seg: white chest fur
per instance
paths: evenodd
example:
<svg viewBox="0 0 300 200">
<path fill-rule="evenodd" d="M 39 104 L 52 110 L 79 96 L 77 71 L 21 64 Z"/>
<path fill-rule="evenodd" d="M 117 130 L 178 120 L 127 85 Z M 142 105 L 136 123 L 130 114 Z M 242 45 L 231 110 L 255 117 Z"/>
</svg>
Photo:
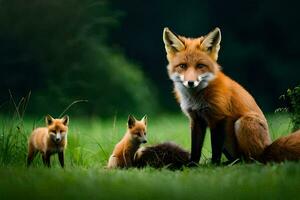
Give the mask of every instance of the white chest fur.
<svg viewBox="0 0 300 200">
<path fill-rule="evenodd" d="M 199 111 L 203 109 L 208 107 L 208 105 L 207 103 L 202 96 L 201 91 L 196 89 L 189 89 L 182 85 L 184 84 L 181 83 L 175 83 L 175 87 L 179 93 L 180 103 L 181 109 L 186 113 L 189 111 Z"/>
</svg>

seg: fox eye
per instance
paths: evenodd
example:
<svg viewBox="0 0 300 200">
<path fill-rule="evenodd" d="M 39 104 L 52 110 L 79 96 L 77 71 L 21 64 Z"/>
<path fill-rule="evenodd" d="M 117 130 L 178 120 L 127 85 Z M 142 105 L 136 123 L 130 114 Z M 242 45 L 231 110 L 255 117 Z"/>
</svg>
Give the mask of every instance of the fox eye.
<svg viewBox="0 0 300 200">
<path fill-rule="evenodd" d="M 181 69 L 186 69 L 187 67 L 187 65 L 185 64 L 181 64 L 177 66 Z"/>
<path fill-rule="evenodd" d="M 145 131 L 144 133 L 145 137 L 147 133 Z"/>
<path fill-rule="evenodd" d="M 199 63 L 201 64 L 197 64 L 197 68 L 201 68 L 206 67 L 206 66 L 207 65 L 203 64 Z"/>
</svg>

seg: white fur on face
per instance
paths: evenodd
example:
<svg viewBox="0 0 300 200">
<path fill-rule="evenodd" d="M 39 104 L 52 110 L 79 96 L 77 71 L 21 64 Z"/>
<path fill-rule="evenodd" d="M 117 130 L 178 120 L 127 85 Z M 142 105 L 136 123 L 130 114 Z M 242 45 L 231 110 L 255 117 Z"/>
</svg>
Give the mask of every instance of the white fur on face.
<svg viewBox="0 0 300 200">
<path fill-rule="evenodd" d="M 179 75 L 181 81 L 183 82 L 184 80 L 184 75 Z"/>
<path fill-rule="evenodd" d="M 195 88 L 199 85 L 200 81 L 183 81 L 183 85 L 188 88 Z M 189 82 L 193 84 L 191 85 L 189 85 Z"/>
<path fill-rule="evenodd" d="M 65 132 L 57 132 L 56 134 L 52 132 L 50 132 L 50 136 L 53 141 L 56 142 L 60 142 L 65 139 L 66 139 L 66 137 L 67 133 Z"/>
<path fill-rule="evenodd" d="M 192 88 L 203 89 L 207 87 L 210 81 L 212 81 L 215 77 L 215 75 L 211 72 L 207 72 L 203 74 L 199 75 L 196 81 L 192 81 L 184 80 L 184 75 L 179 74 L 179 73 L 176 72 L 172 74 L 170 78 L 171 78 L 172 81 L 176 83 L 178 82 L 180 83 L 187 88 Z"/>
<path fill-rule="evenodd" d="M 174 82 L 175 88 L 179 91 L 180 99 L 180 105 L 183 111 L 185 112 L 190 109 L 193 110 L 198 110 L 207 106 L 206 102 L 199 97 L 197 96 L 198 92 L 206 88 L 209 84 L 209 82 L 215 79 L 215 75 L 211 72 L 207 72 L 198 76 L 198 80 L 193 82 L 193 84 L 194 88 L 189 86 L 187 81 L 178 81 Z M 179 77 L 180 79 L 180 75 L 176 75 Z M 176 77 L 175 73 L 174 76 L 176 79 Z"/>
<path fill-rule="evenodd" d="M 184 76 L 176 72 L 175 71 L 172 75 L 171 73 L 170 79 L 174 82 L 183 82 L 184 80 Z"/>
<path fill-rule="evenodd" d="M 183 85 L 187 88 L 197 88 L 199 85 L 200 89 L 199 87 L 200 90 L 206 88 L 208 86 L 209 82 L 213 80 L 215 77 L 215 75 L 213 73 L 209 72 L 202 74 L 198 76 L 197 81 L 183 81 Z"/>
<path fill-rule="evenodd" d="M 61 133 L 57 133 L 56 136 L 55 140 L 56 138 L 56 141 L 60 141 L 61 139 Z"/>
</svg>

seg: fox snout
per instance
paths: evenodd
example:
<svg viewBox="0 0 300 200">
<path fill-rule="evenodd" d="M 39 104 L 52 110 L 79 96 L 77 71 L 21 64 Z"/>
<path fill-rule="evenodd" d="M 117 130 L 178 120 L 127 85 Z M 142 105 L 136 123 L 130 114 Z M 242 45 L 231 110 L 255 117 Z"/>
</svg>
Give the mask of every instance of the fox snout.
<svg viewBox="0 0 300 200">
<path fill-rule="evenodd" d="M 140 142 L 144 144 L 147 143 L 147 138 L 146 137 L 142 137 L 141 139 L 140 137 Z"/>
<path fill-rule="evenodd" d="M 57 133 L 55 137 L 55 141 L 57 142 L 61 141 L 61 134 L 59 133 Z"/>
<path fill-rule="evenodd" d="M 183 85 L 188 88 L 194 88 L 198 86 L 200 82 L 201 81 L 183 81 Z"/>
<path fill-rule="evenodd" d="M 202 74 L 197 77 L 192 79 L 188 79 L 183 75 L 178 75 L 178 73 L 176 77 L 176 73 L 173 77 L 173 81 L 178 82 L 179 82 L 187 88 L 191 89 L 194 88 L 198 88 L 202 89 L 206 87 L 210 81 L 212 81 L 215 77 L 216 76 L 212 73 L 208 72 L 203 74 Z"/>
<path fill-rule="evenodd" d="M 143 144 L 147 143 L 147 140 L 143 140 L 142 142 Z"/>
<path fill-rule="evenodd" d="M 200 76 L 198 76 L 197 80 L 183 80 L 182 82 L 185 87 L 190 88 L 195 88 L 199 85 L 202 80 L 202 77 Z"/>
</svg>

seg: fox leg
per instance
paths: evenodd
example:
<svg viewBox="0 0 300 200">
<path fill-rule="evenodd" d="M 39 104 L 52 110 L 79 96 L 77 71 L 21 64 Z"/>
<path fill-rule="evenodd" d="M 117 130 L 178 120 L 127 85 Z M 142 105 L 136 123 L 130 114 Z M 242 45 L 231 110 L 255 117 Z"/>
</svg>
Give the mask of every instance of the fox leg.
<svg viewBox="0 0 300 200">
<path fill-rule="evenodd" d="M 223 121 L 219 122 L 213 127 L 215 128 L 211 128 L 211 138 L 212 156 L 212 163 L 215 164 L 219 165 L 220 163 L 223 150 L 224 146 L 225 138 L 225 127 L 224 129 L 225 122 Z"/>
<path fill-rule="evenodd" d="M 113 155 L 111 155 L 109 159 L 107 167 L 108 169 L 117 168 L 119 166 L 118 163 L 118 158 Z"/>
<path fill-rule="evenodd" d="M 123 158 L 125 166 L 123 167 L 128 168 L 133 166 L 132 161 L 132 159 L 131 152 L 130 152 L 126 150 L 124 150 L 123 153 Z"/>
<path fill-rule="evenodd" d="M 259 161 L 262 154 L 264 150 L 267 146 L 271 144 L 271 141 L 266 120 L 264 119 L 260 116 L 256 114 L 250 114 L 243 116 L 236 121 L 234 126 L 235 128 L 235 133 L 237 140 L 239 150 L 241 154 L 245 159 L 246 161 L 257 160 Z"/>
<path fill-rule="evenodd" d="M 58 156 L 61 167 L 64 168 L 64 151 L 60 151 L 62 152 L 58 152 Z"/>
<path fill-rule="evenodd" d="M 228 164 L 237 163 L 237 159 L 241 158 L 240 157 L 240 154 L 238 148 L 237 141 L 234 129 L 234 126 L 235 120 L 231 119 L 227 119 L 225 124 L 224 125 L 225 140 L 224 142 L 223 153 L 228 160 L 224 163 L 222 164 Z"/>
<path fill-rule="evenodd" d="M 198 117 L 196 113 L 192 115 L 190 115 L 191 119 L 191 152 L 190 165 L 192 166 L 199 163 L 201 155 L 202 148 L 205 136 L 207 125 L 207 123 L 200 117 Z"/>
<path fill-rule="evenodd" d="M 44 165 L 50 168 L 51 167 L 50 162 L 50 153 L 46 152 L 45 154 L 44 152 L 42 156 Z"/>
<path fill-rule="evenodd" d="M 30 142 L 28 149 L 27 163 L 27 167 L 29 167 L 33 160 L 37 152 L 36 151 L 32 144 Z"/>
</svg>

